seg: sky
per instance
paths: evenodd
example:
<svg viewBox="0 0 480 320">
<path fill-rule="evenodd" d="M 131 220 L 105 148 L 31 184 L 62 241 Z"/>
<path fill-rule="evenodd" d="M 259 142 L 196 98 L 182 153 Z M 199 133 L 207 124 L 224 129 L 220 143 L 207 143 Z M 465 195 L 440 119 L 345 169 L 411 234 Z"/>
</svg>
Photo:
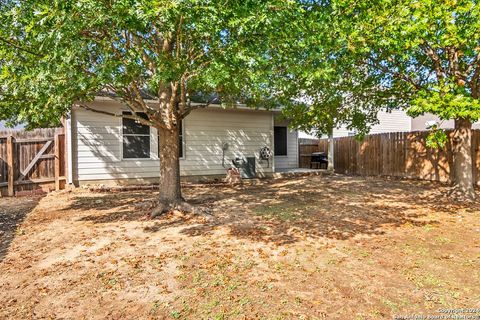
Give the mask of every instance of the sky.
<svg viewBox="0 0 480 320">
<path fill-rule="evenodd" d="M 301 138 L 312 139 L 316 139 L 318 138 L 314 136 L 302 131 L 299 131 L 298 133 L 298 137 Z"/>
<path fill-rule="evenodd" d="M 4 121 L 0 121 L 0 129 L 4 129 L 6 128 L 5 123 Z M 18 129 L 23 127 L 21 126 L 18 126 L 14 127 L 14 129 Z"/>
</svg>

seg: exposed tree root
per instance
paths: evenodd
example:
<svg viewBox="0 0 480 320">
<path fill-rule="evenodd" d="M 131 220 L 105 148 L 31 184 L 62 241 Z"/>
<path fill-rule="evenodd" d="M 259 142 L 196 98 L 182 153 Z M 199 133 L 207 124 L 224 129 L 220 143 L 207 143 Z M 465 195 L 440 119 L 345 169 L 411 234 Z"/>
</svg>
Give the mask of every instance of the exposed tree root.
<svg viewBox="0 0 480 320">
<path fill-rule="evenodd" d="M 192 215 L 210 215 L 210 209 L 199 206 L 194 206 L 186 201 L 179 201 L 179 202 L 167 204 L 160 202 L 153 210 L 150 215 L 152 219 L 172 211 L 180 211 L 180 212 Z"/>
<path fill-rule="evenodd" d="M 474 190 L 475 189 L 468 189 L 466 190 L 457 186 L 453 186 L 446 194 L 446 196 L 453 200 L 457 202 L 461 202 L 470 203 L 475 201 L 476 199 L 476 194 Z"/>
</svg>

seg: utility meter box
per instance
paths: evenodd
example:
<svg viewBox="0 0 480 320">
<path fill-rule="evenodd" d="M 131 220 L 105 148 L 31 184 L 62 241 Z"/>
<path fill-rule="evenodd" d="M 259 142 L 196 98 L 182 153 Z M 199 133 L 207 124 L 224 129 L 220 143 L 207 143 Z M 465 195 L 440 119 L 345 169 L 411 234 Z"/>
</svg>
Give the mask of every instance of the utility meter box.
<svg viewBox="0 0 480 320">
<path fill-rule="evenodd" d="M 255 165 L 256 161 L 255 157 L 251 157 L 241 158 L 237 157 L 232 161 L 235 167 L 239 169 L 241 177 L 245 179 L 251 179 L 256 177 L 256 167 Z"/>
</svg>

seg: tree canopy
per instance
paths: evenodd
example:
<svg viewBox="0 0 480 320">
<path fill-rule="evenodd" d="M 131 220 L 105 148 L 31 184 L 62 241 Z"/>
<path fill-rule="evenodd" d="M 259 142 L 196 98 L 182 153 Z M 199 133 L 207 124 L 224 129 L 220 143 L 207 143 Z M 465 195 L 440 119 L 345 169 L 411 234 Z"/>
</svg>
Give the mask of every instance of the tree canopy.
<svg viewBox="0 0 480 320">
<path fill-rule="evenodd" d="M 290 119 L 292 126 L 307 131 L 314 132 L 318 135 L 328 134 L 334 128 L 345 126 L 360 136 L 367 134 L 372 124 L 377 123 L 377 114 L 380 109 L 388 109 L 397 108 L 403 104 L 390 89 L 385 88 L 379 89 L 379 80 L 376 74 L 371 72 L 363 63 L 363 58 L 358 54 L 353 53 L 349 44 L 349 35 L 354 26 L 350 20 L 344 17 L 344 11 L 339 8 L 339 3 L 328 1 L 310 1 L 304 10 L 302 20 L 296 31 L 298 35 L 297 40 L 287 53 L 287 58 L 274 58 L 284 64 L 275 63 L 277 80 L 274 84 L 272 92 L 284 106 L 283 112 L 285 116 Z"/>
<path fill-rule="evenodd" d="M 302 13 L 302 7 L 294 0 L 245 1 L 178 0 L 7 0 L 0 3 L 0 119 L 25 122 L 30 126 L 44 125 L 56 121 L 70 110 L 72 105 L 116 117 L 128 118 L 155 128 L 159 135 L 160 188 L 158 213 L 177 207 L 185 201 L 181 195 L 179 157 L 179 133 L 181 121 L 195 109 L 209 106 L 213 101 L 228 105 L 240 103 L 258 107 L 257 101 L 269 101 L 265 88 L 269 87 L 272 79 L 272 57 L 290 42 L 297 32 L 291 32 Z M 100 92 L 115 99 L 132 111 L 127 114 L 112 110 L 100 110 L 89 103 Z"/>
<path fill-rule="evenodd" d="M 287 21 L 297 21 L 296 15 L 301 14 L 295 1 L 235 1 L 223 2 L 203 0 L 132 0 L 102 1 L 90 0 L 12 1 L 0 3 L 0 118 L 40 125 L 54 122 L 69 109 L 73 101 L 89 101 L 101 90 L 126 104 L 134 111 L 149 114 L 148 124 L 167 127 L 196 108 L 209 104 L 211 98 L 220 96 L 224 104 L 255 101 L 268 81 L 269 44 L 286 42 L 292 35 L 285 26 Z M 169 98 L 174 112 L 146 104 L 146 99 L 159 99 L 166 103 Z M 201 104 L 193 104 L 194 99 Z"/>
<path fill-rule="evenodd" d="M 369 1 L 335 0 L 331 1 L 314 1 L 307 12 L 302 39 L 305 43 L 300 49 L 295 66 L 285 73 L 284 78 L 298 81 L 285 86 L 288 90 L 278 92 L 298 98 L 289 102 L 286 112 L 298 126 L 308 129 L 317 129 L 321 133 L 327 133 L 332 127 L 341 124 L 351 128 L 359 128 L 361 134 L 368 132 L 368 125 L 380 109 L 406 109 L 409 115 L 415 117 L 429 112 L 444 120 L 455 119 L 455 126 L 453 144 L 455 185 L 462 195 L 474 199 L 471 151 L 471 125 L 480 118 L 480 7 L 476 1 L 470 0 L 437 1 L 433 0 L 377 0 Z M 444 132 L 435 128 L 426 145 L 443 147 L 447 139 Z"/>
<path fill-rule="evenodd" d="M 377 79 L 375 85 L 380 91 L 388 90 L 407 103 L 409 112 L 413 117 L 426 113 L 432 113 L 444 120 L 461 118 L 477 121 L 480 117 L 480 7 L 475 0 L 441 1 L 426 0 L 418 1 L 392 0 L 378 0 L 371 2 L 337 1 L 336 9 L 347 26 L 345 37 L 349 54 L 357 57 L 357 63 L 365 66 Z"/>
<path fill-rule="evenodd" d="M 443 120 L 461 118 L 476 122 L 480 117 L 480 6 L 472 0 L 446 1 L 378 0 L 365 2 L 340 0 L 312 2 L 304 24 L 305 31 L 300 54 L 294 58 L 299 59 L 289 71 L 289 76 L 299 81 L 293 85 L 294 95 L 306 97 L 310 105 L 306 107 L 301 98 L 292 103 L 288 113 L 307 127 L 317 123 L 321 132 L 327 129 L 323 124 L 336 122 L 359 128 L 361 133 L 368 131 L 368 123 L 376 120 L 374 116 L 379 109 L 406 108 L 412 117 L 427 113 L 433 113 Z"/>
</svg>

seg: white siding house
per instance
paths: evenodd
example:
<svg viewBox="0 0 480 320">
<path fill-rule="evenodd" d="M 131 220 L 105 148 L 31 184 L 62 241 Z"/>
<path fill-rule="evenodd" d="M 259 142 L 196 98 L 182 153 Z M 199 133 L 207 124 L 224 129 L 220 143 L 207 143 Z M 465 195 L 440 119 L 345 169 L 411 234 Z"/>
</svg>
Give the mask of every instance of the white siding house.
<svg viewBox="0 0 480 320">
<path fill-rule="evenodd" d="M 426 123 L 434 121 L 438 123 L 442 129 L 453 129 L 454 127 L 454 120 L 450 120 L 442 121 L 436 116 L 432 114 L 426 114 L 412 119 L 412 131 L 419 131 L 426 130 Z M 480 129 L 480 122 L 475 122 L 477 123 L 473 123 L 472 128 L 475 129 Z"/>
<path fill-rule="evenodd" d="M 454 120 L 440 121 L 438 117 L 432 114 L 427 114 L 414 118 L 407 115 L 406 111 L 402 110 L 394 110 L 390 112 L 380 111 L 377 115 L 379 123 L 373 126 L 372 127 L 369 134 L 374 134 L 392 132 L 400 132 L 419 131 L 428 130 L 427 126 L 427 122 L 435 121 L 444 129 L 454 129 Z M 352 135 L 356 135 L 354 131 L 349 130 L 345 127 L 341 127 L 333 130 L 334 137 L 342 137 Z M 480 122 L 477 122 L 472 125 L 472 129 L 480 129 Z M 310 136 L 301 134 L 300 138 L 313 138 Z"/>
<path fill-rule="evenodd" d="M 182 124 L 182 154 L 180 162 L 181 175 L 187 177 L 202 177 L 225 176 L 225 167 L 232 167 L 232 159 L 254 157 L 256 173 L 259 177 L 271 175 L 275 170 L 298 167 L 298 132 L 285 129 L 288 134 L 278 136 L 285 141 L 276 141 L 280 149 L 286 149 L 286 155 L 275 156 L 268 161 L 260 158 L 260 149 L 267 147 L 275 153 L 274 135 L 278 133 L 278 127 L 286 127 L 287 123 L 277 121 L 275 112 L 250 109 L 246 108 L 224 109 L 218 106 L 213 106 L 206 109 L 195 110 L 185 118 Z M 71 164 L 70 182 L 76 184 L 123 183 L 138 183 L 157 180 L 159 175 L 158 139 L 156 130 L 150 127 L 132 139 L 135 141 L 143 141 L 149 145 L 148 151 L 139 158 L 125 157 L 125 136 L 122 117 L 115 117 L 94 112 L 79 108 L 73 108 L 67 126 L 69 149 L 69 157 Z M 99 97 L 89 105 L 98 110 L 102 110 L 121 115 L 127 109 L 117 102 L 106 97 Z M 228 144 L 226 151 L 221 148 Z"/>
<path fill-rule="evenodd" d="M 373 126 L 370 131 L 370 134 L 393 132 L 411 131 L 412 127 L 411 124 L 412 118 L 407 115 L 405 111 L 401 110 L 394 110 L 390 112 L 382 111 L 378 112 L 377 116 L 379 121 L 379 123 Z M 333 131 L 334 137 L 340 137 L 352 135 L 355 135 L 355 132 L 347 129 L 346 127 L 341 127 Z"/>
</svg>

